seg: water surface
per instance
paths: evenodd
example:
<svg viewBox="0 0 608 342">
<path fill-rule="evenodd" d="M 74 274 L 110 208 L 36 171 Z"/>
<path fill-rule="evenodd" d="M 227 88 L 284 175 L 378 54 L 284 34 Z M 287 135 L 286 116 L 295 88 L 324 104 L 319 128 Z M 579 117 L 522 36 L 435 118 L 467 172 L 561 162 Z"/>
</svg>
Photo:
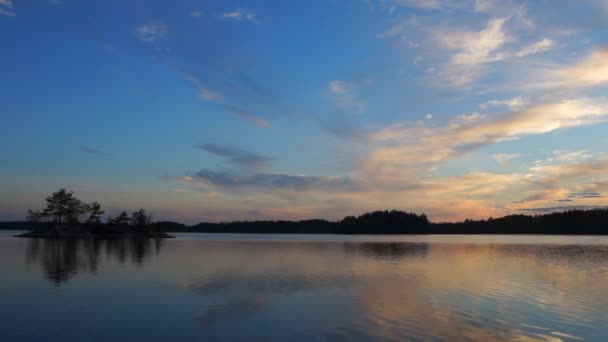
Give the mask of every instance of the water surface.
<svg viewBox="0 0 608 342">
<path fill-rule="evenodd" d="M 10 232 L 0 232 L 0 341 L 110 341 L 136 339 L 151 341 L 198 341 L 205 340 L 238 341 L 328 340 L 448 341 L 607 341 L 608 335 L 608 237 L 530 236 L 374 236 L 179 234 L 177 239 L 157 240 L 53 240 L 12 238 Z"/>
</svg>

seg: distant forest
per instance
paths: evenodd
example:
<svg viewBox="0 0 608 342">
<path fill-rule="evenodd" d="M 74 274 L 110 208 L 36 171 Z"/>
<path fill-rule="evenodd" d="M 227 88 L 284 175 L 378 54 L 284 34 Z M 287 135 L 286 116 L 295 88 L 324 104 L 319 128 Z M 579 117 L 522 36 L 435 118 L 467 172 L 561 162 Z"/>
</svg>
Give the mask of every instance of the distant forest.
<svg viewBox="0 0 608 342">
<path fill-rule="evenodd" d="M 444 223 L 431 223 L 424 214 L 420 215 L 396 210 L 386 211 L 377 211 L 357 216 L 350 216 L 338 221 L 329 221 L 320 219 L 297 221 L 242 221 L 219 223 L 201 223 L 189 226 L 177 222 L 163 221 L 148 223 L 148 227 L 156 231 L 173 232 L 217 233 L 261 233 L 304 234 L 519 234 L 580 235 L 608 235 L 608 209 L 595 209 L 591 210 L 575 210 L 534 216 L 526 215 L 511 215 L 500 218 L 481 220 L 474 220 L 468 219 L 462 222 Z M 30 224 L 26 222 L 0 222 L 0 229 L 26 229 Z M 109 224 L 114 224 L 111 218 Z M 97 223 L 103 225 L 109 225 L 106 223 Z"/>
<path fill-rule="evenodd" d="M 431 223 L 424 214 L 420 215 L 396 210 L 371 212 L 355 217 L 350 215 L 339 221 L 314 220 L 294 221 L 252 221 L 221 223 L 201 223 L 191 226 L 173 226 L 170 231 L 175 232 L 239 233 L 272 233 L 325 234 L 537 234 L 560 235 L 608 235 L 608 209 L 595 209 L 591 210 L 575 210 L 534 216 L 526 215 L 511 215 L 500 218 L 483 220 L 474 220 L 468 219 L 462 222 L 446 223 Z"/>
</svg>

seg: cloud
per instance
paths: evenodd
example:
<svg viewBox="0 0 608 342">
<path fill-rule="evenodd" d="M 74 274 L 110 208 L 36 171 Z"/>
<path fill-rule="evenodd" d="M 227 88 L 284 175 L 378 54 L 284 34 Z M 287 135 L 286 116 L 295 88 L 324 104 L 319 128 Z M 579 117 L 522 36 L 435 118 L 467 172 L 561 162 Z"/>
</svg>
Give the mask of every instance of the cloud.
<svg viewBox="0 0 608 342">
<path fill-rule="evenodd" d="M 201 99 L 208 101 L 211 101 L 219 99 L 222 97 L 219 93 L 203 87 L 202 89 L 201 87 L 200 93 L 199 95 Z"/>
<path fill-rule="evenodd" d="M 534 75 L 535 79 L 541 79 L 541 82 L 531 81 L 530 86 L 537 88 L 561 88 L 576 89 L 596 87 L 608 84 L 608 48 L 594 50 L 581 61 L 572 65 L 557 66 L 552 68 L 547 68 Z"/>
<path fill-rule="evenodd" d="M 601 175 L 595 175 L 595 177 L 588 177 L 583 184 L 579 184 L 574 188 L 578 191 L 589 192 L 595 192 L 599 191 L 608 192 L 608 178 L 604 177 Z M 581 177 L 585 177 L 584 173 Z"/>
<path fill-rule="evenodd" d="M 518 154 L 494 154 L 492 157 L 498 164 L 502 166 L 506 164 L 509 160 L 513 159 L 518 158 L 522 155 Z"/>
<path fill-rule="evenodd" d="M 221 93 L 211 89 L 202 79 L 193 72 L 188 71 L 181 67 L 174 65 L 169 65 L 177 70 L 182 76 L 192 83 L 198 88 L 199 92 L 199 97 L 203 100 L 208 101 L 212 101 L 220 99 L 223 97 Z"/>
<path fill-rule="evenodd" d="M 14 17 L 16 14 L 14 10 L 14 6 L 12 2 L 9 0 L 0 0 L 0 15 L 2 15 Z"/>
<path fill-rule="evenodd" d="M 518 42 L 516 38 L 507 32 L 505 25 L 511 17 L 491 18 L 483 29 L 479 31 L 470 31 L 453 28 L 433 29 L 434 40 L 443 48 L 454 52 L 443 66 L 439 70 L 437 74 L 438 80 L 443 85 L 458 87 L 465 86 L 480 78 L 485 72 L 488 64 L 515 58 L 520 58 L 544 52 L 555 48 L 555 41 L 545 38 L 530 44 L 519 47 L 515 45 L 507 49 L 507 45 Z"/>
<path fill-rule="evenodd" d="M 514 39 L 504 31 L 504 25 L 508 18 L 493 18 L 488 21 L 486 27 L 480 31 L 464 31 L 452 29 L 448 30 L 436 30 L 434 34 L 435 39 L 444 49 L 456 51 L 450 58 L 446 65 L 441 68 L 439 72 L 439 77 L 441 81 L 451 86 L 464 86 L 479 78 L 484 70 L 484 64 L 497 61 L 503 58 L 501 54 L 497 54 L 498 50 L 507 43 Z"/>
<path fill-rule="evenodd" d="M 517 210 L 522 211 L 536 213 L 540 214 L 547 213 L 560 212 L 572 210 L 583 210 L 604 209 L 608 209 L 608 206 L 603 206 L 581 205 L 574 205 L 570 206 L 558 206 L 550 207 L 530 208 L 526 208 L 519 209 Z"/>
<path fill-rule="evenodd" d="M 333 99 L 338 106 L 344 110 L 359 113 L 363 112 L 365 108 L 365 104 L 357 100 L 353 94 L 354 86 L 353 84 L 342 80 L 334 80 L 328 83 L 328 89 Z"/>
<path fill-rule="evenodd" d="M 97 148 L 91 147 L 81 147 L 80 150 L 80 152 L 87 154 L 103 156 L 113 156 L 113 155 Z"/>
<path fill-rule="evenodd" d="M 528 191 L 529 195 L 517 201 L 514 201 L 514 204 L 523 204 L 532 202 L 558 200 L 565 195 L 565 190 L 558 188 L 556 189 L 547 189 L 532 191 Z"/>
<path fill-rule="evenodd" d="M 415 8 L 431 10 L 441 10 L 458 9 L 462 9 L 466 7 L 466 2 L 453 0 L 393 0 L 391 3 L 399 6 Z"/>
<path fill-rule="evenodd" d="M 601 193 L 595 192 L 581 192 L 577 193 L 572 193 L 568 194 L 568 197 L 571 198 L 598 198 L 605 197 L 600 194 Z"/>
<path fill-rule="evenodd" d="M 235 115 L 243 120 L 254 124 L 260 127 L 264 128 L 268 128 L 271 126 L 268 122 L 261 118 L 237 107 L 232 105 L 223 105 L 222 108 L 230 113 Z"/>
<path fill-rule="evenodd" d="M 352 178 L 344 177 L 310 176 L 296 175 L 292 175 L 281 173 L 262 173 L 246 174 L 242 175 L 228 172 L 218 172 L 206 169 L 202 169 L 192 176 L 192 181 L 197 181 L 224 188 L 250 188 L 272 190 L 289 190 L 298 191 L 317 190 L 326 192 L 339 191 L 355 191 L 361 188 Z"/>
<path fill-rule="evenodd" d="M 512 0 L 475 0 L 472 5 L 472 12 L 483 13 L 493 15 L 500 14 L 504 15 L 508 13 L 509 14 L 520 12 L 520 16 L 525 9 L 525 5 L 521 5 Z"/>
<path fill-rule="evenodd" d="M 272 158 L 256 154 L 251 152 L 236 148 L 227 146 L 222 146 L 214 144 L 205 144 L 200 146 L 201 149 L 217 156 L 227 158 L 229 162 L 242 167 L 257 169 L 265 167 L 272 161 Z"/>
<path fill-rule="evenodd" d="M 589 200 L 597 200 L 604 197 L 600 193 L 608 190 L 608 158 L 600 155 L 581 158 L 569 158 L 563 159 L 552 156 L 545 160 L 538 161 L 530 169 L 530 173 L 522 179 L 529 184 L 526 197 L 513 203 L 524 204 L 528 202 L 571 202 L 576 201 L 578 206 L 581 202 L 587 205 Z"/>
<path fill-rule="evenodd" d="M 544 39 L 529 45 L 524 46 L 518 51 L 514 53 L 514 57 L 524 57 L 530 55 L 541 53 L 552 49 L 557 45 L 554 41 L 550 39 L 544 38 Z"/>
<path fill-rule="evenodd" d="M 475 0 L 474 7 L 474 11 L 483 13 L 492 12 L 499 4 L 499 2 L 495 0 Z"/>
<path fill-rule="evenodd" d="M 562 162 L 569 162 L 569 163 L 582 161 L 593 157 L 584 150 L 574 151 L 561 150 L 557 150 L 552 152 L 552 157 L 546 160 L 549 162 L 557 161 Z"/>
<path fill-rule="evenodd" d="M 404 42 L 410 47 L 418 47 L 419 44 L 411 41 L 407 36 L 411 30 L 420 27 L 420 22 L 417 16 L 410 16 L 403 19 L 394 20 L 391 26 L 386 30 L 376 35 L 377 38 L 382 39 L 394 38 L 398 38 L 400 42 Z"/>
<path fill-rule="evenodd" d="M 481 110 L 482 109 L 486 109 L 490 107 L 500 107 L 504 106 L 511 109 L 517 109 L 522 107 L 526 104 L 527 100 L 522 97 L 516 97 L 511 99 L 505 100 L 491 100 L 484 103 L 480 105 Z"/>
<path fill-rule="evenodd" d="M 558 164 L 544 165 L 543 169 L 532 168 L 529 174 L 502 174 L 482 172 L 473 172 L 463 175 L 426 175 L 420 174 L 384 183 L 379 179 L 362 175 L 351 177 L 299 176 L 282 173 L 241 173 L 216 171 L 205 169 L 182 179 L 184 183 L 209 191 L 219 191 L 212 188 L 222 188 L 223 198 L 246 199 L 248 208 L 274 208 L 280 211 L 289 208 L 298 211 L 296 217 L 309 217 L 313 215 L 327 215 L 334 217 L 386 207 L 386 203 L 393 203 L 393 208 L 428 213 L 433 220 L 452 220 L 507 215 L 523 209 L 538 207 L 554 207 L 555 203 L 568 202 L 578 206 L 583 205 L 601 206 L 607 203 L 584 202 L 605 199 L 596 195 L 608 189 L 608 180 L 605 176 L 608 163 L 600 158 L 573 165 Z M 548 170 L 549 165 L 560 170 Z M 523 193 L 525 198 L 516 200 Z M 578 197 L 567 197 L 574 194 Z"/>
<path fill-rule="evenodd" d="M 200 17 L 204 12 L 200 10 L 193 10 L 189 13 L 192 17 L 196 18 Z"/>
<path fill-rule="evenodd" d="M 535 23 L 527 16 L 527 6 L 511 1 L 483 0 L 471 1 L 412 1 L 390 2 L 408 7 L 445 10 L 449 8 L 449 15 L 445 16 L 440 13 L 431 17 L 418 15 L 393 19 L 388 29 L 376 36 L 381 39 L 390 38 L 400 45 L 408 46 L 409 51 L 413 44 L 421 49 L 416 52 L 415 63 L 427 71 L 423 78 L 442 88 L 458 88 L 471 86 L 488 74 L 501 74 L 506 67 L 499 69 L 491 68 L 494 63 L 505 63 L 550 51 L 557 47 L 557 43 L 545 35 L 552 33 L 542 29 L 537 29 Z M 470 20 L 472 12 L 483 13 L 491 17 L 480 24 Z"/>
<path fill-rule="evenodd" d="M 233 11 L 222 13 L 221 16 L 222 18 L 231 20 L 240 21 L 246 21 L 254 23 L 259 23 L 255 14 L 245 9 L 238 9 Z"/>
<path fill-rule="evenodd" d="M 152 24 L 147 24 L 139 26 L 135 29 L 135 33 L 136 37 L 142 41 L 147 42 L 153 42 L 166 37 L 168 32 L 167 26 L 162 23 L 150 23 Z"/>
<path fill-rule="evenodd" d="M 439 163 L 461 156 L 472 151 L 488 145 L 516 139 L 522 136 L 548 133 L 557 130 L 605 121 L 608 117 L 608 99 L 597 99 L 581 98 L 537 105 L 488 117 L 477 116 L 469 121 L 459 117 L 442 126 L 430 127 L 408 124 L 399 124 L 372 134 L 370 140 L 382 143 L 368 155 L 364 162 L 364 167 L 371 177 L 384 177 L 393 178 L 407 177 L 419 172 L 428 172 Z"/>
</svg>

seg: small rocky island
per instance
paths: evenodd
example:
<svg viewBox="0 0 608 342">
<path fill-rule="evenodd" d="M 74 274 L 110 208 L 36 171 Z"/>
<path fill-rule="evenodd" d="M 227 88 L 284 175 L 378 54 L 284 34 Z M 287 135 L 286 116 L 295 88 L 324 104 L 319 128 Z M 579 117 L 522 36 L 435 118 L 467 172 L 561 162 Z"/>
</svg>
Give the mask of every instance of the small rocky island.
<svg viewBox="0 0 608 342">
<path fill-rule="evenodd" d="M 75 197 L 73 192 L 61 189 L 46 198 L 47 207 L 41 211 L 28 210 L 27 217 L 31 225 L 31 231 L 17 236 L 18 237 L 45 238 L 101 238 L 105 239 L 112 238 L 172 238 L 173 236 L 166 234 L 159 225 L 154 224 L 151 217 L 143 208 L 129 215 L 124 211 L 115 217 L 108 216 L 104 224 L 101 217 L 104 213 L 99 202 L 85 203 Z"/>
</svg>

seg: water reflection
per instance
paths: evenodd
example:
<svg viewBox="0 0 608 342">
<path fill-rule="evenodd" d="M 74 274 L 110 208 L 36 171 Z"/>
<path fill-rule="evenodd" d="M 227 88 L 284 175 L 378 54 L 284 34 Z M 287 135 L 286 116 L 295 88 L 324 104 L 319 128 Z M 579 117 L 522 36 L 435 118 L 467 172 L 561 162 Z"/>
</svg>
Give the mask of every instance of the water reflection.
<svg viewBox="0 0 608 342">
<path fill-rule="evenodd" d="M 425 243 L 408 243 L 398 242 L 394 243 L 390 242 L 346 242 L 343 244 L 345 253 L 353 253 L 379 260 L 399 260 L 407 258 L 410 259 L 425 259 L 429 245 Z"/>
<path fill-rule="evenodd" d="M 547 244 L 447 243 L 355 241 L 286 241 L 243 240 L 172 239 L 168 240 L 22 240 L 27 263 L 34 265 L 35 279 L 40 280 L 38 265 L 51 284 L 61 286 L 77 275 L 99 274 L 95 277 L 83 277 L 58 290 L 42 281 L 53 293 L 41 291 L 37 299 L 48 303 L 33 310 L 21 309 L 24 301 L 16 301 L 11 310 L 0 307 L 0 320 L 21 317 L 26 321 L 46 322 L 55 340 L 74 332 L 82 340 L 114 340 L 126 335 L 148 340 L 210 340 L 243 341 L 255 340 L 486 341 L 604 341 L 608 335 L 608 296 L 608 244 Z M 75 319 L 97 332 L 96 339 L 77 329 L 55 329 Z M 11 249 L 22 259 L 23 249 L 0 239 L 0 256 L 8 257 Z M 0 334 L 19 341 L 19 335 L 0 326 Z M 31 288 L 23 293 L 27 301 L 35 292 Z M 100 323 L 109 326 L 101 332 Z M 12 272 L 12 278 L 19 277 L 19 272 Z M 21 335 L 31 331 L 22 328 Z"/>
<path fill-rule="evenodd" d="M 288 242 L 208 242 L 199 253 L 204 260 L 222 260 L 198 270 L 205 276 L 188 278 L 182 286 L 207 300 L 214 300 L 214 304 L 204 308 L 199 320 L 207 329 L 218 329 L 272 315 L 287 304 L 293 317 L 303 315 L 318 325 L 328 324 L 298 311 L 303 307 L 291 307 L 289 303 L 299 303 L 318 313 L 324 312 L 332 327 L 324 336 L 315 335 L 318 339 L 368 340 L 515 341 L 572 341 L 586 336 L 589 341 L 608 332 L 598 332 L 598 316 L 608 302 L 603 293 L 608 290 L 608 246 L 505 244 L 496 244 L 381 242 L 304 243 Z M 335 316 L 326 313 L 336 311 L 332 306 L 341 307 Z M 599 324 L 608 323 L 604 317 Z M 293 326 L 282 327 L 284 332 Z"/>
<path fill-rule="evenodd" d="M 108 258 L 113 258 L 123 264 L 128 262 L 141 266 L 151 253 L 159 254 L 162 246 L 162 239 L 110 239 L 106 240 L 94 239 L 42 239 L 35 238 L 27 240 L 26 251 L 26 264 L 39 263 L 44 276 L 47 280 L 56 286 L 60 286 L 79 273 L 90 273 L 94 274 L 98 272 L 100 258 L 104 255 Z"/>
</svg>

